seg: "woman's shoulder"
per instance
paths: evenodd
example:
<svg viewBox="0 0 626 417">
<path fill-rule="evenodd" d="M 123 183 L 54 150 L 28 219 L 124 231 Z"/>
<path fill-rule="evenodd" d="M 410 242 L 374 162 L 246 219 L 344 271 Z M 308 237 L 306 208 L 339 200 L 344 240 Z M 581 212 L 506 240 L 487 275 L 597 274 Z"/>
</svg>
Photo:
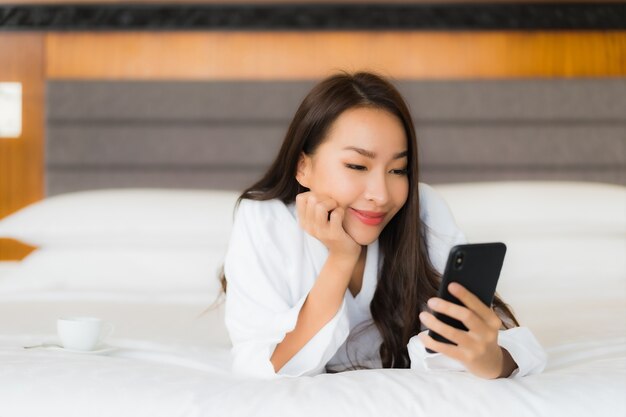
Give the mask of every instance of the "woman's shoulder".
<svg viewBox="0 0 626 417">
<path fill-rule="evenodd" d="M 288 205 L 277 199 L 264 200 L 262 201 L 245 198 L 240 201 L 236 211 L 236 215 L 239 216 L 252 217 L 262 219 L 275 219 L 285 217 L 293 217 Z"/>
<path fill-rule="evenodd" d="M 248 199 L 242 199 L 237 208 L 235 214 L 235 224 L 245 224 L 247 227 L 257 229 L 271 229 L 280 228 L 284 231 L 290 230 L 292 225 L 297 227 L 297 222 L 290 205 L 285 203 L 278 199 L 264 200 L 264 201 Z"/>
<path fill-rule="evenodd" d="M 249 278 L 258 277 L 261 269 L 268 271 L 280 271 L 297 262 L 302 251 L 302 245 L 304 241 L 304 234 L 289 209 L 288 205 L 279 200 L 269 200 L 263 201 L 247 199 L 242 199 L 237 207 L 225 262 L 225 274 L 230 273 L 231 278 L 237 276 L 236 281 L 241 282 L 248 282 L 237 271 L 251 271 L 257 269 L 256 273 L 251 274 Z M 266 277 L 271 281 L 285 276 L 282 272 L 276 272 L 275 277 Z"/>
<path fill-rule="evenodd" d="M 418 186 L 420 207 L 420 218 L 427 223 L 429 220 L 436 219 L 441 214 L 451 215 L 450 209 L 447 203 L 433 187 L 425 183 L 420 182 Z"/>
</svg>

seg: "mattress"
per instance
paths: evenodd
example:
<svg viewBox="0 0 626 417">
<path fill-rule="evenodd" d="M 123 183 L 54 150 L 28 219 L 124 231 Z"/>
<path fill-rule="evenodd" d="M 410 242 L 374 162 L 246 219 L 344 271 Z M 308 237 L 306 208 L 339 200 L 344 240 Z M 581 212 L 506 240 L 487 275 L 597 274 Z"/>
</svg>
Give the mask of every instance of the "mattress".
<svg viewBox="0 0 626 417">
<path fill-rule="evenodd" d="M 149 252 L 90 245 L 91 234 L 77 248 L 41 245 L 46 256 L 32 256 L 17 264 L 0 263 L 0 417 L 64 416 L 168 417 L 217 416 L 429 416 L 583 416 L 594 415 L 622 417 L 626 414 L 626 318 L 626 229 L 618 212 L 617 223 L 607 223 L 608 215 L 599 216 L 600 225 L 592 218 L 570 216 L 561 228 L 555 218 L 533 219 L 533 226 L 545 221 L 550 233 L 541 233 L 511 220 L 502 210 L 498 216 L 490 215 L 490 228 L 463 213 L 482 213 L 475 201 L 497 201 L 500 194 L 503 207 L 511 203 L 511 195 L 494 193 L 474 183 L 455 187 L 439 187 L 471 241 L 493 240 L 501 236 L 509 248 L 498 291 L 513 307 L 522 324 L 529 327 L 548 352 L 548 365 L 542 373 L 519 378 L 484 380 L 465 372 L 443 371 L 418 372 L 406 369 L 368 369 L 306 377 L 265 380 L 239 377 L 230 370 L 230 344 L 223 320 L 223 305 L 212 305 L 216 298 L 216 264 L 205 264 L 203 258 L 220 259 L 202 253 L 223 253 L 224 239 L 198 247 L 199 239 L 174 241 L 175 237 L 159 239 L 176 245 L 176 250 L 151 248 L 153 263 L 140 262 Z M 100 353 L 76 353 L 57 348 L 55 319 L 68 314 L 96 316 L 115 324 L 115 330 Z M 584 207 L 597 213 L 615 202 L 596 198 L 598 207 Z M 539 188 L 528 185 L 527 193 L 514 192 L 522 201 Z M 591 189 L 580 186 L 571 198 L 580 198 Z M 536 204 L 536 211 L 548 213 L 544 193 L 543 206 Z M 572 207 L 569 201 L 562 200 L 563 207 Z M 228 220 L 220 219 L 221 228 Z M 198 218 L 206 212 L 203 206 Z"/>
</svg>

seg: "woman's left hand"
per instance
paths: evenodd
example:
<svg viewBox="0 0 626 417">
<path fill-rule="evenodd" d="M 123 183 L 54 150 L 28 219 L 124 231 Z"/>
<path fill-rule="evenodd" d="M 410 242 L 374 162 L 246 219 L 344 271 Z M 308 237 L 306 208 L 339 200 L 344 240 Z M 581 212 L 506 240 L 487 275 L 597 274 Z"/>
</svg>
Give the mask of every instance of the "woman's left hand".
<svg viewBox="0 0 626 417">
<path fill-rule="evenodd" d="M 494 311 L 488 307 L 477 297 L 458 283 L 451 283 L 448 288 L 449 292 L 463 303 L 465 307 L 452 303 L 436 297 L 430 299 L 427 304 L 433 311 L 441 313 L 458 320 L 464 324 L 468 329 L 467 331 L 457 329 L 437 319 L 433 314 L 425 311 L 419 314 L 421 322 L 430 329 L 456 344 L 456 346 L 451 344 L 439 342 L 433 339 L 425 332 L 418 335 L 425 347 L 462 362 L 466 369 L 477 376 L 490 379 L 509 375 L 514 368 L 509 370 L 512 359 L 497 343 L 498 332 L 502 325 L 501 321 Z"/>
</svg>

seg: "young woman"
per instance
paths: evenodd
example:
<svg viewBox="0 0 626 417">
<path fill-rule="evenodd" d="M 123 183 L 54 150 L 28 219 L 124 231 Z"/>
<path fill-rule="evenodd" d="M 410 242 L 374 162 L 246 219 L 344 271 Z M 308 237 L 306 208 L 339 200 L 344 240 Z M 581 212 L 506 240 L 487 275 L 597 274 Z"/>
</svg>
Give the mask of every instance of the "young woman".
<svg viewBox="0 0 626 417">
<path fill-rule="evenodd" d="M 263 178 L 244 192 L 239 199 L 224 269 L 227 286 L 225 320 L 233 345 L 233 365 L 235 372 L 262 377 L 311 375 L 360 368 L 409 368 L 425 371 L 439 369 L 467 371 L 486 379 L 541 372 L 545 364 L 545 353 L 528 329 L 519 326 L 509 309 L 497 296 L 491 309 L 463 287 L 452 283 L 448 289 L 467 306 L 461 307 L 435 297 L 450 248 L 467 240 L 455 223 L 447 205 L 428 185 L 418 182 L 418 151 L 411 115 L 399 92 L 386 80 L 374 74 L 362 72 L 350 75 L 343 73 L 326 78 L 312 89 L 296 112 L 277 157 Z M 456 330 L 433 317 L 433 310 L 462 321 L 469 331 Z M 428 337 L 426 329 L 432 329 L 457 344 L 442 344 Z M 425 347 L 438 352 L 429 355 Z"/>
</svg>

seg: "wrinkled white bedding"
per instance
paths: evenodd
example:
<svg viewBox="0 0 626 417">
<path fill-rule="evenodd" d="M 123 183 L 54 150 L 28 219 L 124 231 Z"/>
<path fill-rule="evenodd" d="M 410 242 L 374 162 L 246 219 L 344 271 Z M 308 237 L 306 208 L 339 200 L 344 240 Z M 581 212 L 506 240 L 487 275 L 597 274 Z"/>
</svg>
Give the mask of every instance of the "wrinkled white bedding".
<svg viewBox="0 0 626 417">
<path fill-rule="evenodd" d="M 543 374 L 515 380 L 483 381 L 465 373 L 418 374 L 409 370 L 369 370 L 269 381 L 235 379 L 228 371 L 228 350 L 221 348 L 197 348 L 117 339 L 119 350 L 107 356 L 81 355 L 41 349 L 23 350 L 19 344 L 36 342 L 37 336 L 1 337 L 0 361 L 2 365 L 0 391 L 2 416 L 56 415 L 61 416 L 148 416 L 152 417 L 203 416 L 275 416 L 279 415 L 330 416 L 360 415 L 365 416 L 495 416 L 588 416 L 591 412 L 604 416 L 623 416 L 626 409 L 624 398 L 626 376 L 625 339 L 618 339 L 565 345 L 549 349 L 550 365 Z"/>
<path fill-rule="evenodd" d="M 542 374 L 514 380 L 484 381 L 465 373 L 447 372 L 421 374 L 408 370 L 368 370 L 270 381 L 241 379 L 231 375 L 228 339 L 220 320 L 224 311 L 220 308 L 199 316 L 207 305 L 198 302 L 197 295 L 190 294 L 187 303 L 113 301 L 108 296 L 89 300 L 63 299 L 60 294 L 55 301 L 24 301 L 24 295 L 14 302 L 5 296 L 0 305 L 0 327 L 4 330 L 0 340 L 0 417 L 42 416 L 151 416 L 275 416 L 296 414 L 302 416 L 342 416 L 356 414 L 366 416 L 495 416 L 588 416 L 591 412 L 604 416 L 623 416 L 626 412 L 626 337 L 609 337 L 590 339 L 583 334 L 574 342 L 548 345 L 549 360 L 547 369 Z M 54 332 L 54 319 L 68 311 L 86 311 L 116 323 L 116 332 L 108 343 L 118 349 L 104 355 L 79 354 L 44 348 L 26 349 L 22 347 L 58 342 Z"/>
</svg>

